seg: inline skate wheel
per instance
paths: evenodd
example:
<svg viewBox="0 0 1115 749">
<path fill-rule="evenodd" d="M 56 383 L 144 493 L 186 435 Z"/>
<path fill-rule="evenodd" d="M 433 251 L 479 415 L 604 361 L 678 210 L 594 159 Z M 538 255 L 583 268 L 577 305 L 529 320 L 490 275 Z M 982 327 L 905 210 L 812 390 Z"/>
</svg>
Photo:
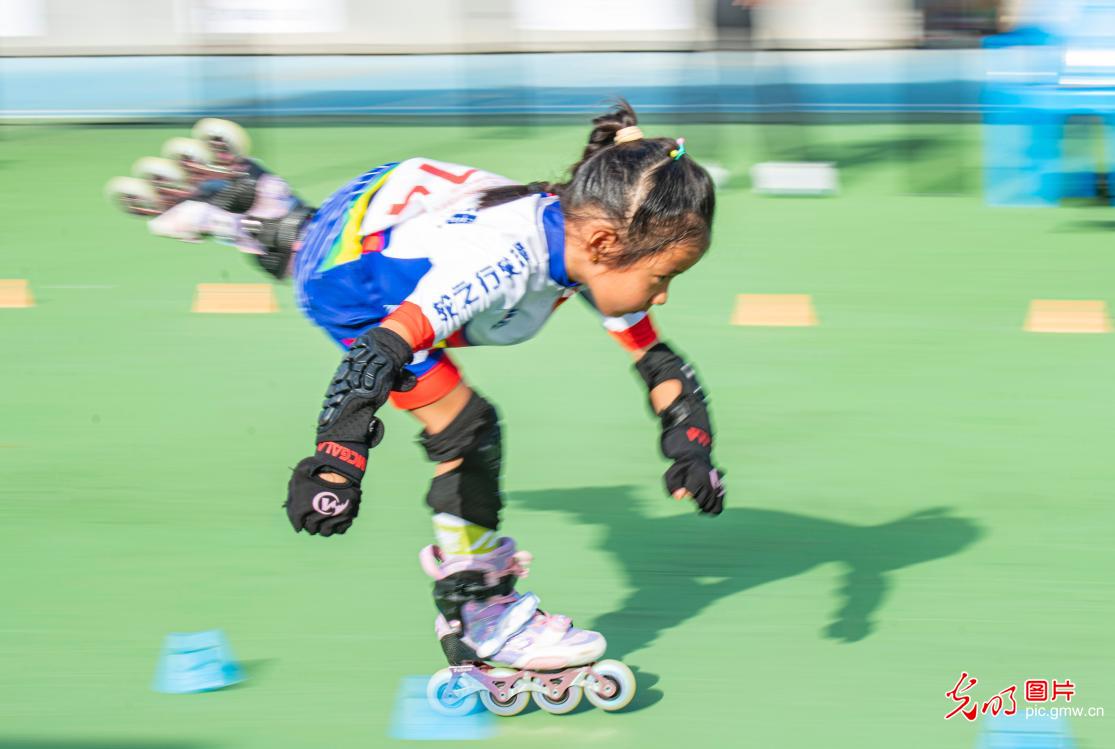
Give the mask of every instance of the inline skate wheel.
<svg viewBox="0 0 1115 749">
<path fill-rule="evenodd" d="M 233 156 L 242 158 L 248 156 L 251 145 L 250 137 L 242 127 L 234 122 L 228 120 L 213 118 L 206 118 L 197 122 L 192 129 L 193 137 L 212 147 L 214 151 L 227 153 Z"/>
<path fill-rule="evenodd" d="M 169 140 L 163 145 L 162 156 L 178 163 L 185 163 L 199 166 L 210 167 L 215 164 L 213 153 L 209 147 L 202 141 L 194 138 L 177 137 Z"/>
<path fill-rule="evenodd" d="M 621 662 L 613 660 L 603 660 L 593 665 L 593 671 L 599 679 L 606 680 L 614 690 L 611 695 L 606 696 L 593 687 L 586 687 L 586 691 L 589 702 L 597 708 L 607 711 L 618 711 L 628 706 L 634 697 L 637 689 L 635 677 L 630 669 Z"/>
<path fill-rule="evenodd" d="M 162 204 L 155 190 L 149 182 L 135 177 L 121 177 L 112 178 L 106 185 L 105 194 L 108 199 L 129 213 L 148 214 L 160 212 Z"/>
<path fill-rule="evenodd" d="M 165 158 L 155 157 L 143 157 L 136 162 L 132 171 L 135 177 L 147 180 L 157 187 L 164 187 L 174 189 L 189 189 L 188 179 L 182 168 L 175 162 Z"/>
<path fill-rule="evenodd" d="M 552 690 L 533 691 L 531 694 L 536 705 L 543 710 L 551 714 L 560 715 L 572 712 L 580 704 L 583 694 L 582 688 L 577 686 L 570 686 L 561 697 L 552 694 Z"/>
<path fill-rule="evenodd" d="M 531 694 L 527 691 L 519 692 L 509 697 L 502 697 L 492 694 L 488 689 L 479 693 L 479 700 L 489 712 L 501 717 L 509 717 L 517 715 L 523 711 L 529 702 Z M 517 673 L 515 669 L 503 668 L 494 668 L 488 671 L 488 675 L 493 678 L 508 677 Z M 520 684 L 520 680 L 508 685 L 509 689 Z"/>
<path fill-rule="evenodd" d="M 450 686 L 455 676 L 451 669 L 445 668 L 434 674 L 429 681 L 427 687 L 427 699 L 432 708 L 438 712 L 450 716 L 460 716 L 472 712 L 476 707 L 479 700 L 475 691 L 462 695 L 450 692 Z M 458 679 L 455 689 L 458 693 L 462 687 L 462 679 Z"/>
</svg>

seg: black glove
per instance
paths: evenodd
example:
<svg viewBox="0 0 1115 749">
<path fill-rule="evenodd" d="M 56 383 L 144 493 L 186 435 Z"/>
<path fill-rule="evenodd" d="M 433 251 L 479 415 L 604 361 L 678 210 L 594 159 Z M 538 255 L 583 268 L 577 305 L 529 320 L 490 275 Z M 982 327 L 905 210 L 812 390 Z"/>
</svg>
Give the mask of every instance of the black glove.
<svg viewBox="0 0 1115 749">
<path fill-rule="evenodd" d="M 709 415 L 703 399 L 693 394 L 683 394 L 661 413 L 662 424 L 661 447 L 663 454 L 674 461 L 664 477 L 667 490 L 671 495 L 684 488 L 692 497 L 703 514 L 718 515 L 722 512 L 725 490 L 722 482 L 723 474 L 714 467 L 711 460 L 712 436 Z"/>
<path fill-rule="evenodd" d="M 391 390 L 408 391 L 417 384 L 417 378 L 403 367 L 412 359 L 412 350 L 403 338 L 390 330 L 377 326 L 357 338 L 347 352 L 330 383 L 318 421 L 317 435 L 318 441 L 351 442 L 368 444 L 375 430 L 382 432 L 382 425 L 372 417 L 386 401 Z"/>
<path fill-rule="evenodd" d="M 359 443 L 339 443 L 327 441 L 318 444 L 315 455 L 304 459 L 296 466 L 288 486 L 288 497 L 284 506 L 295 532 L 306 530 L 309 534 L 326 536 L 345 533 L 358 514 L 361 496 L 360 483 L 365 472 L 369 446 Z M 344 480 L 339 483 L 322 478 L 321 474 L 326 472 L 342 476 Z"/>
</svg>

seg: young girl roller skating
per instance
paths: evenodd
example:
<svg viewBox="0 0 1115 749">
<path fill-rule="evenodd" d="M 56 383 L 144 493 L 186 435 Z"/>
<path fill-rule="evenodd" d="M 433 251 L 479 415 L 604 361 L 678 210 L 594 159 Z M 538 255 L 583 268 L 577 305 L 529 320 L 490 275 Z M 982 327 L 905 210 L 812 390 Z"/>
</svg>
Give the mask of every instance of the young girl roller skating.
<svg viewBox="0 0 1115 749">
<path fill-rule="evenodd" d="M 378 166 L 352 181 L 311 212 L 288 191 L 272 187 L 270 195 L 250 195 L 243 148 L 223 184 L 209 177 L 207 192 L 196 191 L 197 177 L 139 198 L 116 186 L 114 192 L 132 212 L 158 214 L 151 230 L 184 239 L 211 234 L 253 253 L 273 276 L 292 275 L 299 306 L 347 352 L 330 382 L 317 426 L 316 451 L 294 468 L 285 508 L 294 530 L 325 536 L 345 533 L 357 517 L 367 459 L 385 432 L 376 412 L 388 401 L 413 414 L 424 427 L 419 440 L 436 469 L 428 493 L 437 544 L 422 549 L 420 562 L 433 581 L 437 633 L 450 666 L 430 679 L 429 698 L 443 713 L 466 712 L 479 700 L 494 713 L 513 716 L 532 698 L 545 710 L 559 714 L 574 709 L 583 695 L 606 711 L 626 707 L 635 693 L 634 677 L 624 664 L 600 659 L 607 648 L 602 634 L 573 627 L 568 618 L 541 610 L 537 595 L 514 590 L 532 560 L 511 538 L 499 536 L 501 445 L 499 418 L 493 405 L 466 383 L 446 350 L 457 346 L 509 345 L 531 338 L 564 301 L 579 294 L 599 312 L 604 327 L 630 352 L 661 423 L 661 449 L 672 462 L 664 477 L 667 491 L 677 499 L 691 498 L 703 514 L 718 515 L 725 492 L 712 461 L 712 433 L 707 406 L 693 368 L 660 340 L 647 311 L 666 302 L 670 281 L 696 263 L 709 247 L 715 195 L 709 175 L 686 154 L 683 139 L 645 138 L 629 105 L 623 102 L 596 120 L 581 160 L 572 167 L 568 182 L 519 184 L 479 169 L 418 158 Z M 255 182 L 269 175 L 257 164 Z"/>
</svg>

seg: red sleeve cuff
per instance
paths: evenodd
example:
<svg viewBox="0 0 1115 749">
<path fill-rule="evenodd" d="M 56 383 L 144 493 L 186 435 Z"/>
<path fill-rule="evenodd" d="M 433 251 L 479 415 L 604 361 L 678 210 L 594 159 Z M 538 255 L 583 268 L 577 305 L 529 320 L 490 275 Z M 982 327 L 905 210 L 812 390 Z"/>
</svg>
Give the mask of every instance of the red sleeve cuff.
<svg viewBox="0 0 1115 749">
<path fill-rule="evenodd" d="M 404 302 L 383 320 L 392 320 L 405 328 L 414 342 L 412 347 L 414 351 L 420 351 L 430 348 L 434 342 L 434 331 L 429 321 L 420 308 L 416 304 L 409 302 Z"/>
<path fill-rule="evenodd" d="M 609 331 L 612 336 L 626 349 L 630 351 L 646 349 L 656 344 L 660 340 L 649 315 L 635 324 L 623 331 Z"/>
<path fill-rule="evenodd" d="M 451 391 L 462 379 L 460 372 L 454 363 L 447 356 L 429 371 L 419 377 L 417 386 L 411 390 L 406 392 L 393 391 L 390 395 L 390 400 L 395 407 L 404 410 L 413 410 L 430 404 L 439 400 Z"/>
</svg>

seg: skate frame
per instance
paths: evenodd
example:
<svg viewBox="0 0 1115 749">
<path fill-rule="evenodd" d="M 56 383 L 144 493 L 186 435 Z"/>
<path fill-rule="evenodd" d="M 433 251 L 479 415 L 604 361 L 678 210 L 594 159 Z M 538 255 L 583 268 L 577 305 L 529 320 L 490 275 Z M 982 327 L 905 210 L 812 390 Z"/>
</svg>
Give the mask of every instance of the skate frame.
<svg viewBox="0 0 1115 749">
<path fill-rule="evenodd" d="M 487 691 L 501 701 L 507 701 L 522 692 L 544 692 L 551 700 L 558 700 L 570 687 L 578 687 L 595 692 L 606 698 L 613 697 L 617 688 L 611 679 L 598 679 L 592 671 L 594 663 L 552 672 L 523 669 L 508 675 L 494 677 L 489 674 L 490 667 L 468 664 L 449 667 L 454 676 L 446 687 L 446 695 L 455 698 L 462 698 L 474 692 Z"/>
</svg>

